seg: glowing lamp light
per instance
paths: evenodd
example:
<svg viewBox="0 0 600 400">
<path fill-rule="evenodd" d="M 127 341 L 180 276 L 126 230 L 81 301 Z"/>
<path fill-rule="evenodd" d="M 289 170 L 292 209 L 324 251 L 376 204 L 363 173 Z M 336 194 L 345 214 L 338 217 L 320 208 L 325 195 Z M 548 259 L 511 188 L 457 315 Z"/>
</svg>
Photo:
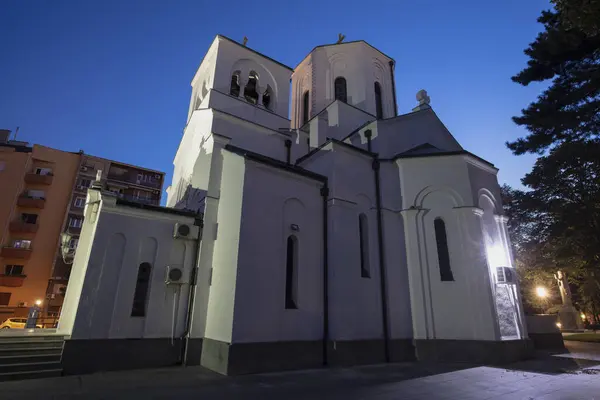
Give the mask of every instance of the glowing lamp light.
<svg viewBox="0 0 600 400">
<path fill-rule="evenodd" d="M 42 306 L 40 305 L 44 302 L 40 299 L 38 299 L 35 301 L 35 305 L 38 306 Z"/>
<path fill-rule="evenodd" d="M 540 286 L 536 288 L 536 292 L 537 296 L 541 298 L 545 298 L 548 296 L 548 292 L 546 288 Z"/>
<path fill-rule="evenodd" d="M 559 322 L 557 322 L 556 325 L 560 330 L 562 328 L 562 324 Z"/>
<path fill-rule="evenodd" d="M 583 313 L 580 315 L 581 319 L 586 319 L 586 315 Z"/>
<path fill-rule="evenodd" d="M 506 256 L 504 250 L 502 246 L 496 245 L 487 246 L 487 252 L 488 262 L 490 266 L 494 267 L 501 266 L 506 264 Z"/>
</svg>

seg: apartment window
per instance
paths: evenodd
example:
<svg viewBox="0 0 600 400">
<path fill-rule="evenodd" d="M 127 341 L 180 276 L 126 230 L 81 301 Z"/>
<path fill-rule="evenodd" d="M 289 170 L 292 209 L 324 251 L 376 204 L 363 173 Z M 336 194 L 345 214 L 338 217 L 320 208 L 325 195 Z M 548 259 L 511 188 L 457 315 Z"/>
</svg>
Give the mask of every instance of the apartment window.
<svg viewBox="0 0 600 400">
<path fill-rule="evenodd" d="M 82 197 L 78 197 L 75 199 L 74 206 L 74 207 L 79 208 L 83 208 L 85 205 L 86 198 Z"/>
<path fill-rule="evenodd" d="M 22 265 L 6 265 L 5 268 L 4 274 L 7 275 L 15 276 L 19 276 L 23 275 L 23 270 L 24 266 Z"/>
<path fill-rule="evenodd" d="M 30 190 L 27 192 L 27 196 L 31 198 L 38 199 L 45 199 L 45 192 L 42 190 Z"/>
<path fill-rule="evenodd" d="M 31 240 L 15 240 L 13 243 L 13 247 L 16 248 L 25 249 L 29 249 L 31 246 Z"/>
<path fill-rule="evenodd" d="M 89 188 L 91 185 L 91 180 L 89 179 L 80 179 L 78 187 L 79 186 L 81 188 Z"/>
<path fill-rule="evenodd" d="M 309 119 L 309 107 L 310 105 L 309 100 L 310 94 L 309 96 L 309 91 L 306 91 L 303 96 L 303 108 L 302 110 L 303 114 L 302 123 L 303 125 L 307 123 Z"/>
<path fill-rule="evenodd" d="M 30 224 L 36 224 L 37 222 L 38 215 L 37 214 L 23 213 L 21 215 L 21 221 Z"/>
<path fill-rule="evenodd" d="M 366 278 L 370 278 L 369 248 L 368 233 L 368 224 L 366 215 L 362 212 L 358 217 L 359 227 L 360 253 L 361 277 Z"/>
<path fill-rule="evenodd" d="M 3 306 L 8 306 L 10 301 L 11 293 L 9 292 L 0 292 L 0 305 Z"/>
<path fill-rule="evenodd" d="M 37 167 L 39 168 L 35 168 L 35 174 L 40 175 L 52 175 L 52 169 L 48 168 L 41 168 Z"/>
<path fill-rule="evenodd" d="M 379 83 L 375 81 L 374 86 L 374 87 L 376 106 L 376 115 L 377 119 L 382 119 L 383 117 L 382 98 L 381 87 Z"/>
<path fill-rule="evenodd" d="M 69 220 L 69 227 L 76 228 L 80 228 L 82 227 L 83 219 L 84 218 L 76 217 L 70 217 Z"/>
<path fill-rule="evenodd" d="M 144 317 L 146 313 L 146 306 L 149 288 L 150 279 L 151 275 L 151 264 L 147 262 L 143 262 L 139 266 L 135 290 L 131 314 L 132 317 Z"/>
<path fill-rule="evenodd" d="M 69 242 L 69 248 L 72 249 L 76 249 L 76 248 L 78 244 L 78 238 L 71 238 Z"/>
<path fill-rule="evenodd" d="M 449 252 L 448 248 L 446 227 L 445 226 L 445 222 L 440 218 L 436 218 L 434 221 L 434 226 L 438 257 L 441 279 L 443 281 L 454 281 L 453 274 L 451 269 Z"/>
<path fill-rule="evenodd" d="M 340 101 L 347 102 L 347 89 L 346 82 L 345 78 L 341 77 L 337 77 L 334 84 L 335 88 L 335 99 Z"/>
<path fill-rule="evenodd" d="M 298 270 L 297 272 L 298 254 L 298 241 L 295 235 L 290 235 L 287 239 L 286 264 L 286 276 L 285 299 L 285 309 L 297 309 L 297 278 Z"/>
</svg>

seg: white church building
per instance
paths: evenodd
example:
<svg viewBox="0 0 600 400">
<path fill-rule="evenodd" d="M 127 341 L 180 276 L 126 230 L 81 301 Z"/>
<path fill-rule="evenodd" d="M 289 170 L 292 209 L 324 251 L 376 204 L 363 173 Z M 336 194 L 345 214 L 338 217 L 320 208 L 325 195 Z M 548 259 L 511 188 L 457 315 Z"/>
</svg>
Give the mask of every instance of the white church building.
<svg viewBox="0 0 600 400">
<path fill-rule="evenodd" d="M 193 78 L 188 118 L 174 162 L 174 173 L 166 207 L 147 206 L 126 201 L 102 190 L 101 181 L 89 190 L 84 224 L 58 329 L 67 339 L 62 355 L 65 373 L 184 364 L 202 366 L 227 375 L 279 370 L 417 360 L 460 361 L 502 363 L 526 357 L 532 348 L 527 335 L 495 166 L 462 148 L 431 107 L 426 91 L 417 93 L 418 105 L 409 113 L 397 115 L 393 59 L 364 41 L 345 42 L 315 47 L 294 69 L 228 38 L 217 35 Z"/>
</svg>

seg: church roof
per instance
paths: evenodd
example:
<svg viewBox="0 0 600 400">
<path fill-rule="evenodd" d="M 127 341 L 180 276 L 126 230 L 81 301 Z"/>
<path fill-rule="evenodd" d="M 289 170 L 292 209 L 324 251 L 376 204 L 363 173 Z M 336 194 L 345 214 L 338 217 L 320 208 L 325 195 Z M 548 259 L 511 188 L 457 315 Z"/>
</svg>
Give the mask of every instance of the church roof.
<svg viewBox="0 0 600 400">
<path fill-rule="evenodd" d="M 307 54 L 301 61 L 297 63 L 296 67 L 302 63 L 308 56 L 309 55 L 317 49 L 320 48 L 328 47 L 333 46 L 339 46 L 348 44 L 363 43 L 375 50 L 395 64 L 395 60 L 391 57 L 381 51 L 364 40 L 356 40 L 354 41 L 350 41 L 346 42 L 338 43 L 325 44 L 316 46 L 309 52 Z"/>
<path fill-rule="evenodd" d="M 217 37 L 219 37 L 239 46 L 256 54 L 273 62 L 291 71 L 295 71 L 294 70 L 293 68 L 282 63 L 257 51 L 238 42 L 228 37 L 218 33 Z"/>
</svg>

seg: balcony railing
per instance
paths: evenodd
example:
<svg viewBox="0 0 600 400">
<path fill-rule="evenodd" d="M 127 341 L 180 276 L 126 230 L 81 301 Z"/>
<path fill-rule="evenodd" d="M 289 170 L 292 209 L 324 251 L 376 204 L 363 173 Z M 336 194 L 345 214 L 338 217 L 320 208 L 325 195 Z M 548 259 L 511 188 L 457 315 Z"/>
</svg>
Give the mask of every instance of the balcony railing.
<svg viewBox="0 0 600 400">
<path fill-rule="evenodd" d="M 18 259 L 28 259 L 31 257 L 32 249 L 30 248 L 3 247 L 0 251 L 0 256 L 5 258 Z"/>
<path fill-rule="evenodd" d="M 147 180 L 145 181 L 137 179 L 137 176 L 119 175 L 113 174 L 109 174 L 107 178 L 109 181 L 113 181 L 127 184 L 131 184 L 150 188 L 159 189 L 161 188 L 162 184 L 159 180 Z"/>
<path fill-rule="evenodd" d="M 9 225 L 9 228 L 11 232 L 16 232 L 33 233 L 37 232 L 39 225 L 36 223 L 30 223 L 20 220 L 14 220 L 16 221 L 12 221 Z"/>
<path fill-rule="evenodd" d="M 44 175 L 32 173 L 27 173 L 25 176 L 25 180 L 27 183 L 34 184 L 41 184 L 48 185 L 52 184 L 53 180 L 53 176 L 52 174 L 48 174 Z"/>
<path fill-rule="evenodd" d="M 26 277 L 26 275 L 10 275 L 0 274 L 0 286 L 11 287 L 19 287 L 23 286 L 24 281 Z"/>
<path fill-rule="evenodd" d="M 157 198 L 145 198 L 132 195 L 124 194 L 116 194 L 117 197 L 126 200 L 143 204 L 155 205 L 159 205 L 159 199 Z"/>
<path fill-rule="evenodd" d="M 35 198 L 27 195 L 23 195 L 18 198 L 17 205 L 21 207 L 43 209 L 45 204 L 45 198 Z"/>
</svg>

